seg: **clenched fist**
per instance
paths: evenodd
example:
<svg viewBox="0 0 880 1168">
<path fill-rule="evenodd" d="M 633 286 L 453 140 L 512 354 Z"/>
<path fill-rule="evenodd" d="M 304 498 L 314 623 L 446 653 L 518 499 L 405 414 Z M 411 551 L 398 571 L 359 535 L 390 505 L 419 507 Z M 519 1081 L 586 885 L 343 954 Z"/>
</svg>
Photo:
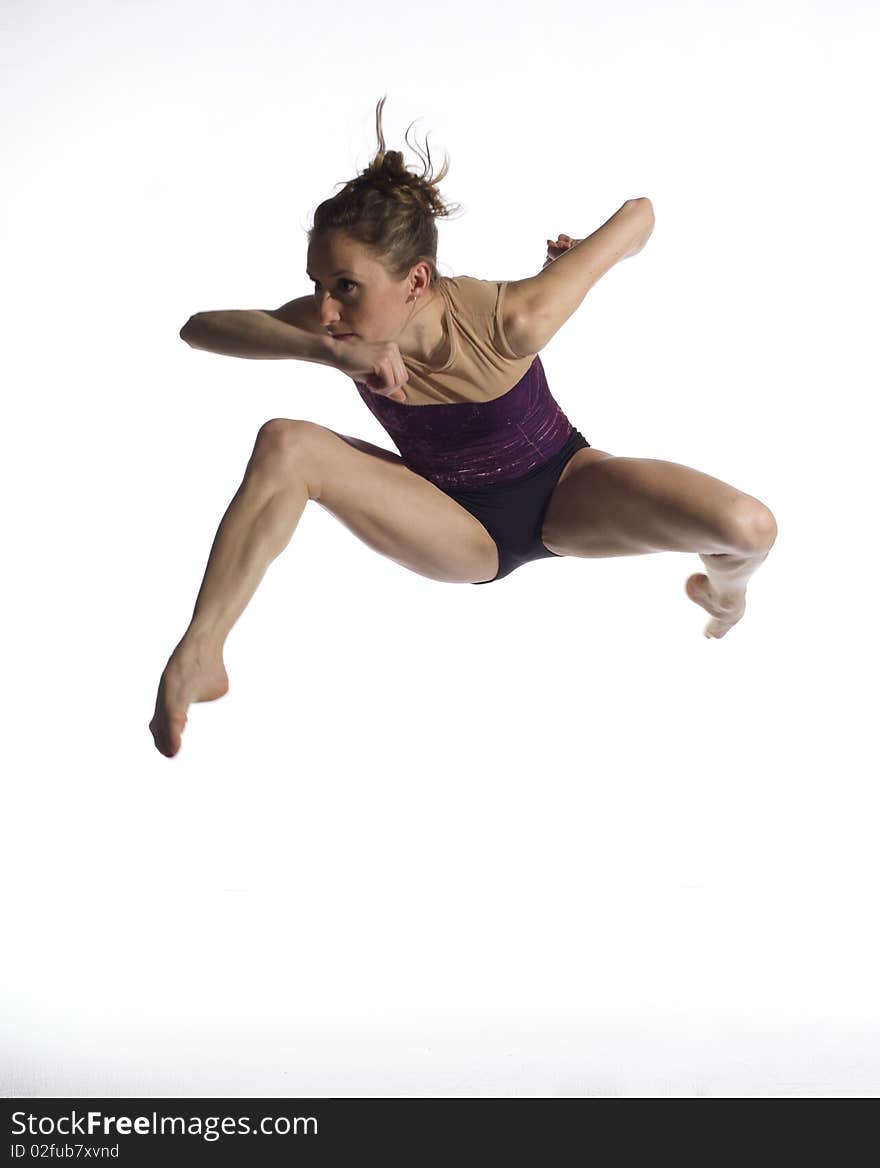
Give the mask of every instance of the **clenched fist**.
<svg viewBox="0 0 880 1168">
<path fill-rule="evenodd" d="M 400 402 L 406 402 L 406 395 L 402 387 L 409 377 L 396 342 L 392 341 L 372 342 L 355 339 L 334 341 L 333 354 L 333 367 L 364 382 L 372 391 Z"/>
<path fill-rule="evenodd" d="M 560 234 L 555 242 L 551 240 L 547 239 L 547 257 L 543 266 L 545 268 L 567 250 L 581 242 L 581 239 L 572 238 L 564 234 Z"/>
</svg>

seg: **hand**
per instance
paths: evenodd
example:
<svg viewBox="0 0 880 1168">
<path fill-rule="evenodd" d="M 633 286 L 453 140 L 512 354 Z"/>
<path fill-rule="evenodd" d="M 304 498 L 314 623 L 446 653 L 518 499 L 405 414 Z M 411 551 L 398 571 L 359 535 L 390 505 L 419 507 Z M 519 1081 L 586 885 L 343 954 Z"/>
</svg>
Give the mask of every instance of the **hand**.
<svg viewBox="0 0 880 1168">
<path fill-rule="evenodd" d="M 372 391 L 400 402 L 406 402 L 406 395 L 402 387 L 409 378 L 396 341 L 371 342 L 355 339 L 332 341 L 333 367 L 364 382 Z"/>
<path fill-rule="evenodd" d="M 581 239 L 575 239 L 563 234 L 558 236 L 557 241 L 547 240 L 548 248 L 547 258 L 543 266 L 545 268 L 567 250 L 581 242 Z"/>
</svg>

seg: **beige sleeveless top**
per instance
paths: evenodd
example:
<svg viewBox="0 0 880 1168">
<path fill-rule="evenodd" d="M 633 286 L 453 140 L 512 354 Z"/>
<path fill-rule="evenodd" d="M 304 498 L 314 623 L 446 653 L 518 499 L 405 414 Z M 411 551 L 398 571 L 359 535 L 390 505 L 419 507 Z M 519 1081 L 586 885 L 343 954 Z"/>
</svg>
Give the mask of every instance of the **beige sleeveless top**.
<svg viewBox="0 0 880 1168">
<path fill-rule="evenodd" d="M 503 326 L 503 304 L 508 281 L 489 281 L 463 275 L 455 277 L 440 277 L 436 284 L 444 302 L 443 309 L 444 328 L 449 342 L 449 352 L 444 364 L 435 367 L 408 357 L 402 358 L 409 377 L 405 387 L 408 406 L 490 401 L 504 394 L 520 381 L 535 360 L 534 356 L 519 357 L 511 352 Z"/>
</svg>

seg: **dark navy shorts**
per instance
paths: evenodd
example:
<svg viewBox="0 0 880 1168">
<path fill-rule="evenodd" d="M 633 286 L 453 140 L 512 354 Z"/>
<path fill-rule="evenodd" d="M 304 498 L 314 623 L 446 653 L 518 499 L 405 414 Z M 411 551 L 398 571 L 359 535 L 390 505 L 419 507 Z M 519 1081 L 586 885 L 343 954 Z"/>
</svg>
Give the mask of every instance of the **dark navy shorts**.
<svg viewBox="0 0 880 1168">
<path fill-rule="evenodd" d="M 469 489 L 443 490 L 479 520 L 493 538 L 498 549 L 499 570 L 492 580 L 473 582 L 483 584 L 499 580 L 527 562 L 554 555 L 541 541 L 543 522 L 555 487 L 567 462 L 576 451 L 590 445 L 577 429 L 573 428 L 571 434 L 563 447 L 545 463 L 522 476 L 499 484 Z"/>
</svg>

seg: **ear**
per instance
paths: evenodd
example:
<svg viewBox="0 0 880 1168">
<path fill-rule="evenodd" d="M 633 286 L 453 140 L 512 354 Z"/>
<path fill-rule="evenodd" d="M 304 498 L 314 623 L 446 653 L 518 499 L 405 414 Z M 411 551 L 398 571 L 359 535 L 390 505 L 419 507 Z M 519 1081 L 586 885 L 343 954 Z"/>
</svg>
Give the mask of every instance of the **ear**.
<svg viewBox="0 0 880 1168">
<path fill-rule="evenodd" d="M 410 271 L 409 275 L 411 294 L 424 295 L 430 286 L 431 280 L 431 270 L 430 266 L 426 260 L 420 260 Z"/>
</svg>

